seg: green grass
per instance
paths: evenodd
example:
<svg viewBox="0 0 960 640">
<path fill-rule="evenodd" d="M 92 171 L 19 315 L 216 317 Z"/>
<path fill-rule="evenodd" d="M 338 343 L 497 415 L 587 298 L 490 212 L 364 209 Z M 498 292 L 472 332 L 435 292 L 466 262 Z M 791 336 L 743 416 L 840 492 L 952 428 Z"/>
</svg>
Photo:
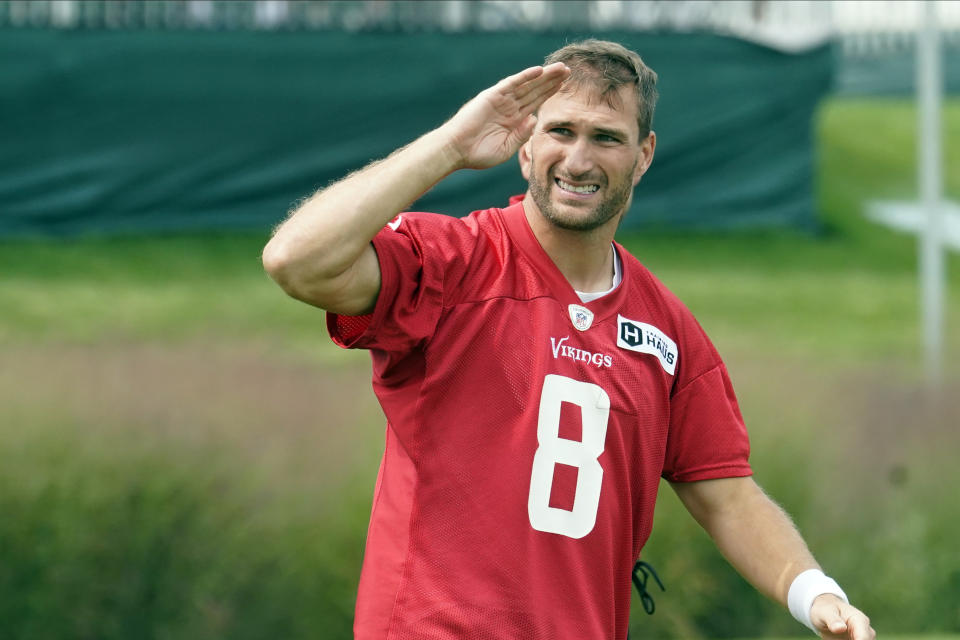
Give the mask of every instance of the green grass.
<svg viewBox="0 0 960 640">
<path fill-rule="evenodd" d="M 232 344 L 240 341 L 261 344 L 296 358 L 334 362 L 350 359 L 351 355 L 318 338 L 325 331 L 322 311 L 292 303 L 266 276 L 258 258 L 268 236 L 264 233 L 254 233 L 98 238 L 81 238 L 69 240 L 20 240 L 0 243 L 0 346 L 27 343 L 97 344 L 104 342 L 213 343 Z"/>
</svg>

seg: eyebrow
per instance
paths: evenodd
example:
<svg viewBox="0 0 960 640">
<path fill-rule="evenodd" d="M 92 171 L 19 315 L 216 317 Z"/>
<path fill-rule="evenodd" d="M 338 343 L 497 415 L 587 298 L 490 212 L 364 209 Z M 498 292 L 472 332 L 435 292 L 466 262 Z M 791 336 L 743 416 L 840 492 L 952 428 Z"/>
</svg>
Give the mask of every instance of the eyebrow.
<svg viewBox="0 0 960 640">
<path fill-rule="evenodd" d="M 618 129 L 614 129 L 603 127 L 594 127 L 592 131 L 599 134 L 609 135 L 610 136 L 621 139 L 628 139 L 628 133 Z M 577 125 L 572 121 L 558 121 L 556 122 L 548 122 L 545 128 L 549 129 L 557 127 L 571 128 Z"/>
</svg>

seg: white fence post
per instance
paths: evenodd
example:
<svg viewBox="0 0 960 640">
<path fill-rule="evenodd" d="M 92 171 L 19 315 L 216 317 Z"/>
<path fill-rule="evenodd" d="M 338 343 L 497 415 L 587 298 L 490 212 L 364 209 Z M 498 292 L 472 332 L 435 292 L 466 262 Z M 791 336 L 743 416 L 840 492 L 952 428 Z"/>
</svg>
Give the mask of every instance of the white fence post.
<svg viewBox="0 0 960 640">
<path fill-rule="evenodd" d="M 937 3 L 925 3 L 923 19 L 918 30 L 917 54 L 918 146 L 918 179 L 921 203 L 926 222 L 920 235 L 920 255 L 921 305 L 926 377 L 932 387 L 941 383 L 944 321 L 944 249 L 942 245 L 942 181 L 941 108 L 943 88 L 942 64 L 936 11 Z"/>
</svg>

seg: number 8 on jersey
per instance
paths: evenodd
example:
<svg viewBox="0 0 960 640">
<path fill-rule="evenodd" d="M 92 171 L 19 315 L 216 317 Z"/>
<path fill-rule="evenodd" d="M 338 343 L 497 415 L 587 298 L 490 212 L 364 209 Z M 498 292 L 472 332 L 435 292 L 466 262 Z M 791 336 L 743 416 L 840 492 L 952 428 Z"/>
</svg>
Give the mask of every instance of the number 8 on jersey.
<svg viewBox="0 0 960 640">
<path fill-rule="evenodd" d="M 609 395 L 597 385 L 554 374 L 549 374 L 545 377 L 540 400 L 537 431 L 538 446 L 533 459 L 530 491 L 528 501 L 528 513 L 531 526 L 538 531 L 563 535 L 578 539 L 587 535 L 595 526 L 602 484 L 603 470 L 598 460 L 604 450 L 610 407 Z M 553 507 L 549 505 L 554 475 L 554 466 L 558 463 L 576 467 L 578 471 L 574 502 L 571 510 Z M 581 412 L 582 440 L 576 441 L 559 437 L 561 407 L 564 401 L 578 406 Z"/>
</svg>

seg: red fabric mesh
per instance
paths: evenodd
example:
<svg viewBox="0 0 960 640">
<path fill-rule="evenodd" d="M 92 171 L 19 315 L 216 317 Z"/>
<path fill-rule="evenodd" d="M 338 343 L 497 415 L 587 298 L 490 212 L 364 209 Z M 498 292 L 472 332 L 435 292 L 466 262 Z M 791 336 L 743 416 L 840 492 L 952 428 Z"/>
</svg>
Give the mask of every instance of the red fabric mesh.
<svg viewBox="0 0 960 640">
<path fill-rule="evenodd" d="M 553 481 L 551 487 L 551 495 L 549 503 L 550 507 L 567 510 L 573 510 L 576 487 L 578 479 L 578 468 L 561 463 L 555 463 L 554 468 Z"/>
<path fill-rule="evenodd" d="M 384 230 L 375 242 L 388 301 L 368 317 L 336 317 L 335 328 L 344 343 L 374 349 L 374 387 L 398 443 L 385 452 L 385 479 L 397 465 L 401 450 L 412 474 L 409 492 L 381 492 L 371 531 L 409 537 L 392 552 L 368 545 L 358 604 L 357 638 L 576 640 L 625 637 L 630 607 L 630 570 L 650 532 L 654 504 L 664 466 L 678 478 L 748 475 L 745 432 L 718 356 L 687 310 L 636 261 L 624 253 L 624 283 L 609 295 L 586 305 L 596 316 L 588 331 L 574 329 L 567 308 L 580 300 L 536 242 L 519 206 L 476 214 L 463 221 L 421 214 L 404 214 L 397 229 Z M 579 443 L 597 427 L 582 420 L 581 404 L 609 406 L 602 451 L 595 460 L 603 472 L 593 528 L 580 537 L 536 529 L 529 514 L 534 456 L 541 446 L 538 426 L 546 376 L 560 376 L 606 393 L 561 403 L 557 437 Z M 617 346 L 619 316 L 658 327 L 680 345 L 676 375 L 667 374 L 656 357 Z M 576 489 L 592 469 L 554 462 L 547 507 L 575 512 Z"/>
<path fill-rule="evenodd" d="M 370 324 L 373 314 L 366 314 L 368 315 L 355 316 L 336 315 L 336 329 L 340 337 L 344 343 L 350 343 L 364 333 Z"/>
</svg>

